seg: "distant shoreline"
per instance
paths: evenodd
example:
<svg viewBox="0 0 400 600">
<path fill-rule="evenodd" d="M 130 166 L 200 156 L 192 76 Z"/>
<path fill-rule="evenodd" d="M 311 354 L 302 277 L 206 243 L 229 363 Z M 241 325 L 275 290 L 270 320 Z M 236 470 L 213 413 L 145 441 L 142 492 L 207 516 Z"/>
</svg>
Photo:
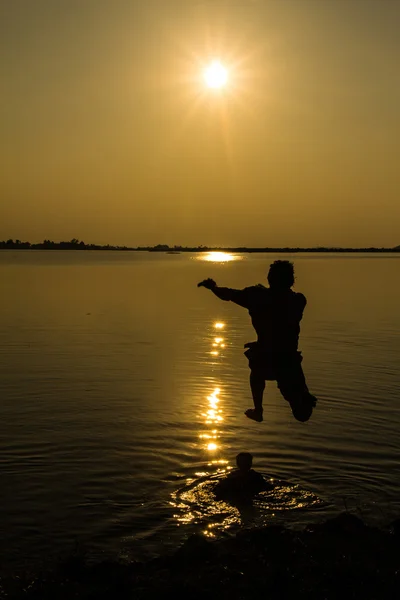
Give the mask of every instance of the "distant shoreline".
<svg viewBox="0 0 400 600">
<path fill-rule="evenodd" d="M 87 244 L 78 240 L 74 239 L 69 242 L 54 242 L 47 240 L 41 243 L 33 244 L 16 240 L 0 241 L 0 250 L 75 250 L 109 251 L 150 252 L 162 252 L 172 254 L 177 254 L 187 252 L 218 252 L 241 253 L 393 253 L 400 252 L 400 246 L 389 248 L 366 247 L 362 248 L 344 247 L 267 247 L 263 248 L 255 247 L 213 247 L 203 246 L 191 247 L 175 246 L 171 247 L 167 245 L 147 246 L 132 247 L 122 246 Z"/>
</svg>

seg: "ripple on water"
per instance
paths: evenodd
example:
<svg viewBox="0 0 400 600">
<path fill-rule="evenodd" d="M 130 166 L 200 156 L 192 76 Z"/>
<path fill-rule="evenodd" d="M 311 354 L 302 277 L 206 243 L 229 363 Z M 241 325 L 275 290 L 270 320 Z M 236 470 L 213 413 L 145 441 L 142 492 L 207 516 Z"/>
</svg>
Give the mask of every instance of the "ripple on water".
<svg viewBox="0 0 400 600">
<path fill-rule="evenodd" d="M 195 479 L 188 479 L 186 484 L 172 493 L 170 503 L 175 509 L 174 517 L 178 525 L 200 528 L 204 534 L 210 537 L 216 537 L 228 533 L 235 533 L 240 527 L 260 527 L 273 524 L 278 516 L 284 512 L 304 510 L 313 511 L 326 506 L 325 502 L 312 492 L 303 488 L 299 485 L 290 483 L 284 480 L 272 479 L 264 474 L 265 478 L 274 483 L 275 487 L 271 492 L 262 492 L 255 497 L 253 503 L 247 506 L 235 506 L 224 501 L 215 500 L 214 489 L 217 481 L 224 477 L 223 475 L 207 476 L 201 476 Z"/>
</svg>

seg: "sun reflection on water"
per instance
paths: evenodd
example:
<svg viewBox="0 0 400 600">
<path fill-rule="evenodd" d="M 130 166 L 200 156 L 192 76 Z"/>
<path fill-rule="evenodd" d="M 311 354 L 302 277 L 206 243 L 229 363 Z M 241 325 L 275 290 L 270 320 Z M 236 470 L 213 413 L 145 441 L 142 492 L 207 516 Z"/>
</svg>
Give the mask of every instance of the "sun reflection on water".
<svg viewBox="0 0 400 600">
<path fill-rule="evenodd" d="M 205 424 L 208 425 L 217 424 L 223 421 L 222 410 L 219 405 L 220 404 L 220 400 L 219 396 L 220 392 L 220 388 L 215 388 L 213 392 L 207 397 L 208 404 L 207 405 L 207 410 L 200 415 L 205 418 Z M 217 429 L 213 429 L 199 434 L 200 439 L 210 440 L 214 440 L 218 439 L 219 435 L 218 436 L 219 431 Z M 215 450 L 218 446 L 213 442 L 208 442 L 206 446 L 207 450 Z"/>
<path fill-rule="evenodd" d="M 246 508 L 232 505 L 225 502 L 216 500 L 213 491 L 215 483 L 224 475 L 222 468 L 221 472 L 213 476 L 202 472 L 198 473 L 199 478 L 182 488 L 172 495 L 171 505 L 177 510 L 175 517 L 180 524 L 201 526 L 202 533 L 210 538 L 220 534 L 224 531 L 233 530 L 244 526 L 261 527 L 278 523 L 287 518 L 284 514 L 302 510 L 316 511 L 322 508 L 326 505 L 317 495 L 297 485 L 283 481 L 275 480 L 275 489 L 271 492 L 261 492 L 254 501 L 253 505 Z M 220 464 L 227 470 L 226 461 L 213 461 L 209 464 L 215 465 Z"/>
<path fill-rule="evenodd" d="M 207 451 L 215 455 L 216 451 L 221 451 L 221 445 L 219 441 L 222 433 L 215 427 L 215 425 L 220 425 L 224 420 L 221 399 L 221 387 L 216 385 L 206 397 L 207 402 L 200 416 L 204 419 L 204 423 L 207 427 L 214 424 L 214 429 L 208 429 L 199 433 L 199 438 L 204 443 L 203 448 Z M 216 335 L 212 333 L 207 337 L 211 346 L 210 355 L 214 357 L 221 356 L 221 349 L 225 348 L 225 338 L 220 335 Z M 212 322 L 212 329 L 220 331 L 225 328 L 225 323 L 221 321 Z M 213 366 L 219 363 L 212 362 Z M 220 466 L 216 471 L 220 471 Z"/>
<path fill-rule="evenodd" d="M 224 349 L 226 346 L 225 341 L 223 337 L 215 337 L 213 343 L 212 341 L 212 346 L 213 348 Z M 210 354 L 214 356 L 219 356 L 220 353 L 219 350 L 212 350 L 211 349 Z M 222 323 L 218 323 L 218 325 L 223 325 Z M 216 325 L 215 323 L 214 328 Z"/>
<path fill-rule="evenodd" d="M 219 263 L 235 261 L 244 259 L 242 255 L 235 254 L 222 251 L 211 251 L 204 253 L 200 254 L 197 258 L 199 260 L 211 262 L 219 262 Z"/>
<path fill-rule="evenodd" d="M 223 476 L 230 468 L 227 460 L 223 458 L 223 447 L 221 441 L 223 434 L 222 426 L 224 421 L 223 408 L 223 393 L 222 386 L 218 385 L 218 379 L 207 377 L 207 384 L 211 384 L 211 388 L 204 394 L 199 415 L 203 424 L 198 434 L 199 447 L 205 454 L 208 471 L 197 471 L 195 479 L 187 477 L 184 489 L 178 490 L 172 494 L 171 503 L 180 512 L 175 517 L 180 524 L 187 524 L 196 522 L 199 517 L 198 507 L 202 513 L 201 505 L 209 505 L 215 513 L 220 529 L 221 519 L 217 516 L 221 509 L 215 499 L 213 491 L 214 479 Z M 221 351 L 225 346 L 225 338 L 219 334 L 225 327 L 225 322 L 217 321 L 211 325 L 211 334 L 206 338 L 211 347 L 209 351 L 212 356 L 221 356 Z M 213 528 L 218 525 L 210 524 L 204 533 L 210 537 L 214 535 Z M 208 365 L 213 366 L 213 372 L 220 361 L 210 361 Z M 229 514 L 228 521 L 237 520 L 237 516 Z M 214 331 L 218 330 L 219 335 Z M 199 505 L 200 496 L 202 499 Z M 221 525 L 225 528 L 225 524 Z"/>
</svg>

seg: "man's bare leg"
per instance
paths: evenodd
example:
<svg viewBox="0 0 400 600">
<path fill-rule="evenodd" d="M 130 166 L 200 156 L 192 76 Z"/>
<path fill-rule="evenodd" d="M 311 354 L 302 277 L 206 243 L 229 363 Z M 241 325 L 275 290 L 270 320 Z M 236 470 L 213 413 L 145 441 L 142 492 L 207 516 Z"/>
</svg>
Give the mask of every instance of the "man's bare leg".
<svg viewBox="0 0 400 600">
<path fill-rule="evenodd" d="M 263 401 L 263 395 L 265 387 L 265 380 L 263 376 L 252 371 L 250 374 L 250 384 L 254 405 L 254 409 L 249 409 L 245 411 L 245 415 L 249 418 L 258 422 L 263 422 L 263 409 L 262 405 Z"/>
<path fill-rule="evenodd" d="M 309 392 L 301 365 L 301 357 L 286 365 L 282 365 L 277 378 L 277 385 L 283 396 L 289 403 L 291 407 L 294 418 L 301 422 L 305 422 L 309 420 L 317 403 L 317 399 Z"/>
</svg>

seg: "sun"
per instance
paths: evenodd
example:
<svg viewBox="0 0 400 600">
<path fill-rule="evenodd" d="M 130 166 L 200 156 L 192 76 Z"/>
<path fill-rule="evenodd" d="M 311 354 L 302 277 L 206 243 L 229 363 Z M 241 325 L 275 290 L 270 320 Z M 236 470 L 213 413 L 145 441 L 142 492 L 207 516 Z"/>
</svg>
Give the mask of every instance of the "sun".
<svg viewBox="0 0 400 600">
<path fill-rule="evenodd" d="M 219 60 L 214 60 L 210 65 L 205 68 L 204 73 L 204 78 L 205 82 L 208 87 L 217 89 L 225 86 L 228 80 L 228 73 L 227 69 L 223 66 Z"/>
</svg>

